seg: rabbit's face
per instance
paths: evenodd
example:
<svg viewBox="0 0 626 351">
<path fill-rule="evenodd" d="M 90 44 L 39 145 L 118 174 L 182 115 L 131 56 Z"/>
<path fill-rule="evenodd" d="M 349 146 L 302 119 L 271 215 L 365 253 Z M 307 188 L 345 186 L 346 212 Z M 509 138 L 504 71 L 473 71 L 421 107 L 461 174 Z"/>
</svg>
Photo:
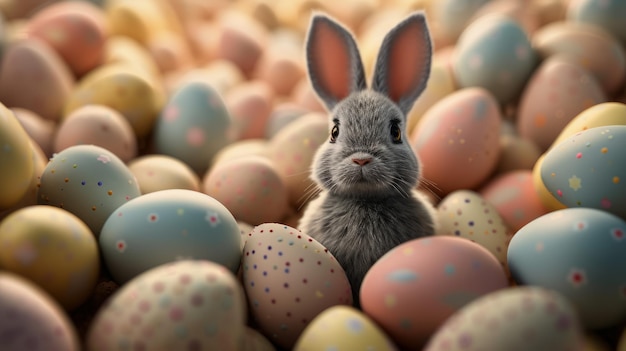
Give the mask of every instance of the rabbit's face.
<svg viewBox="0 0 626 351">
<path fill-rule="evenodd" d="M 386 97 L 379 93 L 369 90 L 353 93 L 353 94 L 336 105 L 331 116 L 331 134 L 328 141 L 319 148 L 313 165 L 312 176 L 323 189 L 333 194 L 354 197 L 375 197 L 398 196 L 409 197 L 419 178 L 418 161 L 408 142 L 406 132 L 406 118 L 398 107 Z"/>
</svg>

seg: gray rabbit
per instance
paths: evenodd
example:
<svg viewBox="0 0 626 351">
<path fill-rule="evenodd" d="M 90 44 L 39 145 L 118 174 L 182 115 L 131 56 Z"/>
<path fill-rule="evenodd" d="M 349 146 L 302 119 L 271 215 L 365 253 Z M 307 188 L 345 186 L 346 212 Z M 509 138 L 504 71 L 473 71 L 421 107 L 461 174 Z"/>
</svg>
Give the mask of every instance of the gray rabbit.
<svg viewBox="0 0 626 351">
<path fill-rule="evenodd" d="M 365 274 L 380 257 L 399 244 L 417 238 L 435 234 L 434 208 L 424 195 L 415 190 L 420 178 L 420 168 L 418 160 L 407 140 L 407 114 L 426 85 L 429 76 L 432 52 L 429 32 L 423 12 L 415 12 L 395 26 L 384 38 L 375 66 L 371 89 L 367 88 L 364 70 L 355 40 L 349 32 L 332 18 L 320 13 L 314 14 L 309 27 L 306 46 L 307 67 L 312 86 L 330 112 L 330 138 L 318 149 L 312 165 L 311 176 L 321 191 L 308 205 L 299 224 L 299 229 L 316 239 L 334 255 L 346 272 L 351 284 L 355 303 L 359 304 L 359 290 Z"/>
</svg>

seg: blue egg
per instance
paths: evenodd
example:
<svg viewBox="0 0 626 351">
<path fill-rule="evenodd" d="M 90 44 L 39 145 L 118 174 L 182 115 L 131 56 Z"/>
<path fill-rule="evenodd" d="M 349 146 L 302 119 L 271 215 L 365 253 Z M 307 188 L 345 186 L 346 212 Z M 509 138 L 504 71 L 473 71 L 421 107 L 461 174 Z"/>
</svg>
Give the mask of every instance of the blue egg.
<svg viewBox="0 0 626 351">
<path fill-rule="evenodd" d="M 572 1 L 568 7 L 567 20 L 577 22 L 589 23 L 604 29 L 626 44 L 626 26 L 623 24 L 626 17 L 626 1 L 622 0 L 579 0 L 577 1 Z"/>
<path fill-rule="evenodd" d="M 538 63 L 538 57 L 522 27 L 514 20 L 502 15 L 493 14 L 481 17 L 470 24 L 462 34 L 458 41 L 452 63 L 455 76 L 461 88 L 470 87 L 481 87 L 490 91 L 501 104 L 507 104 L 518 98 L 531 74 Z"/>
<path fill-rule="evenodd" d="M 205 194 L 191 190 L 169 189 L 154 192 L 140 196 L 119 207 L 105 222 L 99 238 L 99 242 L 103 258 L 114 280 L 121 284 L 126 282 L 143 272 L 159 265 L 179 260 L 207 260 L 223 265 L 235 274 L 239 267 L 241 256 L 241 237 L 239 227 L 233 216 L 220 202 Z"/>
<path fill-rule="evenodd" d="M 586 208 L 568 208 L 549 213 L 534 220 L 523 227 L 513 236 L 508 249 L 508 265 L 513 278 L 520 284 L 544 287 L 558 292 L 570 300 L 578 312 L 584 325 L 591 329 L 612 327 L 626 321 L 626 222 L 616 216 L 601 210 Z"/>
</svg>

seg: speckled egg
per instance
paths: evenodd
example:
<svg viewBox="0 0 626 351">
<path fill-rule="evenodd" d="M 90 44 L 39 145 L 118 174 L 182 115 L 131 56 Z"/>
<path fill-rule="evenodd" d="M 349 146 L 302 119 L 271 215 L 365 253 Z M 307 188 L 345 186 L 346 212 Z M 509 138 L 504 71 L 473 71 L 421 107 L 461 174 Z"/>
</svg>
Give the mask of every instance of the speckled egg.
<svg viewBox="0 0 626 351">
<path fill-rule="evenodd" d="M 307 193 L 314 185 L 310 178 L 310 169 L 317 149 L 328 140 L 328 122 L 326 118 L 319 118 L 316 113 L 308 114 L 284 127 L 270 141 L 268 147 L 268 156 L 276 167 L 276 169 L 287 189 L 290 203 L 296 207 L 303 206 L 307 201 Z"/>
<path fill-rule="evenodd" d="M 452 59 L 454 74 L 460 87 L 471 87 L 476 86 L 484 88 L 490 91 L 501 105 L 512 102 L 518 98 L 528 78 L 538 62 L 538 58 L 524 30 L 515 20 L 503 15 L 491 14 L 479 18 L 470 24 L 463 32 L 456 46 L 454 55 Z"/>
<path fill-rule="evenodd" d="M 0 197 L 0 210 L 7 209 L 18 203 L 28 190 L 30 181 L 34 171 L 34 166 L 30 142 L 30 138 L 13 113 L 13 112 L 0 103 L 0 145 L 1 149 L 0 166 L 0 192 L 3 194 Z"/>
<path fill-rule="evenodd" d="M 245 344 L 242 351 L 276 351 L 276 349 L 272 343 L 261 333 L 257 330 L 250 327 L 246 327 L 244 336 L 244 340 Z"/>
<path fill-rule="evenodd" d="M 308 324 L 320 313 L 330 307 L 337 305 L 352 305 L 352 300 L 350 284 L 342 268 L 331 254 L 319 243 L 304 233 L 282 224 L 272 223 L 264 223 L 251 231 L 244 247 L 243 264 L 243 282 L 254 321 L 263 333 L 273 342 L 286 349 L 292 349 L 297 339 Z"/>
<path fill-rule="evenodd" d="M 434 20 L 437 24 L 437 28 L 446 43 L 453 44 L 458 38 L 464 30 L 472 17 L 483 5 L 489 2 L 489 0 L 473 0 L 469 1 L 465 0 L 442 0 L 431 3 L 431 8 Z"/>
<path fill-rule="evenodd" d="M 626 167 L 626 155 L 623 151 L 626 147 L 626 125 L 614 125 L 611 126 L 591 128 L 571 136 L 549 150 L 546 155 L 541 166 L 541 177 L 546 187 L 557 200 L 569 207 L 588 207 L 602 209 L 626 219 Z"/>
<path fill-rule="evenodd" d="M 493 179 L 479 190 L 485 201 L 494 206 L 510 230 L 514 233 L 531 221 L 542 215 L 546 214 L 548 211 L 543 205 L 535 189 L 531 170 L 518 170 L 501 174 Z"/>
<path fill-rule="evenodd" d="M 440 192 L 444 194 L 460 189 L 471 189 L 482 183 L 493 171 L 498 161 L 499 153 L 499 131 L 502 118 L 497 102 L 491 93 L 481 88 L 466 88 L 455 92 L 440 100 L 428 110 L 416 127 L 411 136 L 411 144 L 416 152 L 423 166 L 422 170 L 424 178 L 434 183 Z"/>
<path fill-rule="evenodd" d="M 558 293 L 550 290 L 537 287 L 516 287 L 490 293 L 472 302 L 463 308 L 446 321 L 429 342 L 424 351 L 432 351 L 447 350 L 451 351 L 504 350 L 551 350 L 555 351 L 582 350 L 584 336 L 581 324 L 575 310 L 567 299 Z"/>
<path fill-rule="evenodd" d="M 54 139 L 54 152 L 59 152 L 71 146 L 77 145 L 88 144 L 96 145 L 104 148 L 110 151 L 120 158 L 123 162 L 127 162 L 134 158 L 137 154 L 137 141 L 132 127 L 126 118 L 117 111 L 109 107 L 101 105 L 86 105 L 75 110 L 67 116 L 63 120 L 58 127 Z"/>
<path fill-rule="evenodd" d="M 374 264 L 365 277 L 360 292 L 361 309 L 369 316 L 403 349 L 418 350 L 447 318 L 471 301 L 487 293 L 504 288 L 508 285 L 506 275 L 501 265 L 489 251 L 481 246 L 466 239 L 452 236 L 437 236 L 433 237 L 416 239 L 400 245 L 390 251 Z"/>
<path fill-rule="evenodd" d="M 184 189 L 198 191 L 200 190 L 200 181 L 199 177 L 188 165 L 176 158 L 165 155 L 152 154 L 143 156 L 134 159 L 127 164 L 130 170 L 136 178 L 142 194 L 145 194 L 161 190 L 174 189 Z"/>
<path fill-rule="evenodd" d="M 3 351 L 21 351 L 25 350 L 40 351 L 46 350 L 65 351 L 76 351 L 80 350 L 77 334 L 68 317 L 58 304 L 45 292 L 27 280 L 19 276 L 3 271 L 0 275 L 0 315 L 4 316 L 0 327 L 1 343 Z"/>
<path fill-rule="evenodd" d="M 479 194 L 473 191 L 467 190 L 458 190 L 447 195 L 437 206 L 437 211 L 438 235 L 453 235 L 468 239 L 480 245 L 485 248 L 496 257 L 502 266 L 506 266 L 506 254 L 511 234 L 503 219 L 494 205 L 488 202 Z"/>
<path fill-rule="evenodd" d="M 265 139 L 272 139 L 279 131 L 292 122 L 309 113 L 310 111 L 290 101 L 279 102 L 274 106 L 269 118 L 266 128 L 265 135 Z M 325 120 L 328 118 L 327 113 L 312 112 L 310 113 Z"/>
<path fill-rule="evenodd" d="M 596 104 L 605 102 L 607 98 L 597 80 L 585 69 L 566 58 L 557 56 L 552 56 L 544 61 L 533 74 L 521 97 L 517 119 L 517 129 L 520 135 L 533 141 L 543 152 L 547 149 L 565 126 L 579 113 Z"/>
<path fill-rule="evenodd" d="M 585 327 L 593 329 L 604 328 L 618 325 L 626 320 L 626 281 L 622 268 L 626 266 L 626 222 L 616 216 L 601 210 L 589 208 L 569 208 L 551 212 L 532 221 L 517 232 L 510 242 L 508 253 L 509 268 L 515 281 L 520 284 L 538 286 L 554 290 L 561 293 L 570 300 L 578 312 Z"/>
<path fill-rule="evenodd" d="M 224 162 L 219 163 L 207 172 L 203 179 L 202 188 L 205 193 L 213 197 L 222 203 L 229 209 L 236 219 L 253 225 L 257 225 L 267 222 L 276 222 L 281 220 L 287 212 L 289 206 L 287 189 L 275 166 L 266 158 L 259 156 L 247 156 Z"/>
<path fill-rule="evenodd" d="M 570 21 L 586 23 L 601 27 L 610 33 L 623 43 L 626 43 L 626 29 L 623 24 L 623 19 L 626 18 L 626 3 L 619 0 L 577 0 L 568 2 L 567 13 L 566 19 Z"/>
<path fill-rule="evenodd" d="M 626 104 L 618 102 L 607 102 L 603 103 L 597 104 L 584 110 L 571 120 L 563 129 L 551 146 L 553 146 L 558 144 L 567 138 L 587 129 L 596 127 L 616 125 L 626 125 Z"/>
<path fill-rule="evenodd" d="M 273 89 L 266 81 L 254 80 L 240 84 L 229 91 L 225 97 L 225 101 L 229 111 L 232 116 L 237 138 L 240 139 L 245 139 L 264 138 L 271 112 L 273 107 L 274 93 Z"/>
<path fill-rule="evenodd" d="M 113 211 L 131 199 L 140 195 L 140 190 L 133 174 L 119 158 L 106 149 L 92 145 L 77 145 L 65 149 L 51 158 L 41 177 L 38 193 L 38 204 L 51 205 L 63 208 L 74 214 L 87 224 L 94 234 L 98 236 L 104 223 Z"/>
<path fill-rule="evenodd" d="M 231 118 L 220 96 L 212 86 L 199 82 L 192 82 L 179 88 L 172 96 L 158 118 L 153 135 L 157 152 L 175 157 L 189 165 L 199 175 L 204 174 L 208 168 L 212 159 L 216 153 L 233 139 L 230 135 L 231 127 Z"/>
<path fill-rule="evenodd" d="M 117 208 L 106 221 L 99 238 L 99 243 L 106 266 L 116 282 L 123 284 L 140 274 L 159 265 L 182 259 L 193 259 L 208 260 L 223 265 L 235 273 L 239 268 L 241 256 L 241 238 L 238 225 L 232 215 L 221 203 L 207 195 L 195 191 L 180 189 L 171 189 L 149 193 L 136 198 Z"/>
<path fill-rule="evenodd" d="M 327 309 L 321 313 L 308 325 L 299 338 L 293 350 L 298 351 L 331 350 L 370 350 L 391 351 L 396 349 L 393 343 L 377 325 L 366 315 L 354 308 L 346 306 L 335 306 Z"/>
<path fill-rule="evenodd" d="M 29 279 L 41 287 L 67 309 L 76 308 L 88 298 L 94 288 L 99 273 L 100 263 L 97 243 L 90 229 L 79 218 L 67 211 L 51 206 L 38 205 L 26 207 L 16 211 L 0 222 L 0 265 L 3 269 L 13 272 Z"/>
<path fill-rule="evenodd" d="M 242 290 L 235 277 L 229 270 L 218 264 L 200 260 L 185 260 L 156 267 L 138 276 L 120 288 L 98 312 L 90 328 L 86 341 L 88 351 L 131 349 L 136 350 L 215 350 L 236 351 L 241 350 L 244 342 L 246 306 Z"/>
<path fill-rule="evenodd" d="M 33 112 L 32 111 L 20 108 L 12 108 L 11 110 L 26 132 L 34 142 L 36 142 L 41 149 L 48 157 L 52 155 L 53 151 L 53 144 L 54 136 L 56 132 L 57 124 L 53 121 L 45 119 Z"/>
<path fill-rule="evenodd" d="M 222 162 L 228 162 L 241 157 L 252 156 L 257 156 L 264 157 L 269 159 L 269 153 L 268 149 L 269 141 L 266 139 L 248 139 L 244 140 L 235 141 L 227 145 L 219 151 L 217 152 L 212 161 L 212 167 Z"/>
</svg>

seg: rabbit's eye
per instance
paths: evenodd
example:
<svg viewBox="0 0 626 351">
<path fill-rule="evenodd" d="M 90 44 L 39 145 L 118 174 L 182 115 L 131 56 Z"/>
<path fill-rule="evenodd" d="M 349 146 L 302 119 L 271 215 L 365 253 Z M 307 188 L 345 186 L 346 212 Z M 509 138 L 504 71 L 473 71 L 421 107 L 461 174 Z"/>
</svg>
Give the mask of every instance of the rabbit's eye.
<svg viewBox="0 0 626 351">
<path fill-rule="evenodd" d="M 398 144 L 401 143 L 402 143 L 402 135 L 401 130 L 398 124 L 396 123 L 392 123 L 391 126 L 390 131 L 391 137 L 393 142 Z"/>
<path fill-rule="evenodd" d="M 330 140 L 331 143 L 335 143 L 337 138 L 339 134 L 339 126 L 336 124 L 335 124 L 331 131 L 331 135 Z"/>
</svg>

